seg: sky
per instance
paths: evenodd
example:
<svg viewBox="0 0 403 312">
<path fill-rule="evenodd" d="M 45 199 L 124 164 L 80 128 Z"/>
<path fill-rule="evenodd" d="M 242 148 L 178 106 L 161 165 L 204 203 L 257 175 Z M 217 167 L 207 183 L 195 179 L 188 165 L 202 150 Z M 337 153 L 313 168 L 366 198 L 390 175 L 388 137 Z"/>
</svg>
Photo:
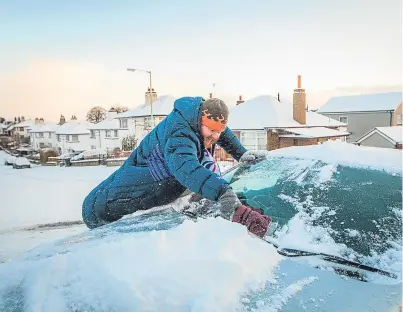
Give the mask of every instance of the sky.
<svg viewBox="0 0 403 312">
<path fill-rule="evenodd" d="M 97 1 L 0 0 L 0 115 L 9 119 L 19 116 L 43 118 L 47 121 L 58 121 L 61 114 L 68 118 L 74 115 L 83 120 L 87 111 L 94 106 L 101 106 L 107 109 L 117 104 L 133 108 L 144 103 L 144 94 L 150 81 L 146 72 L 128 72 L 127 68 L 151 70 L 153 88 L 160 95 L 208 97 L 211 91 L 232 106 L 241 94 L 245 100 L 264 94 L 280 95 L 281 99 L 291 99 L 293 90 L 297 85 L 297 76 L 302 75 L 302 87 L 306 89 L 309 109 L 320 107 L 332 96 L 362 93 L 402 91 L 402 6 L 400 0 L 336 0 L 285 0 L 281 1 L 267 0 L 241 1 L 218 0 L 188 1 L 173 0 L 167 1 L 154 0 L 149 2 L 133 0 Z"/>
</svg>

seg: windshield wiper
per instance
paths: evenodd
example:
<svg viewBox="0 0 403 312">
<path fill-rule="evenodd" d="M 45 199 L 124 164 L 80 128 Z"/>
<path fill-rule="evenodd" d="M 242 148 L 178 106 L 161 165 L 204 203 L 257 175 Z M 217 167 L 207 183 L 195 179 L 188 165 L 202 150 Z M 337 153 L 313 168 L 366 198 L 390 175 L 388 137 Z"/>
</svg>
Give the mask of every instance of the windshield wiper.
<svg viewBox="0 0 403 312">
<path fill-rule="evenodd" d="M 273 242 L 263 238 L 253 235 L 258 238 L 265 242 L 274 246 L 279 254 L 288 257 L 299 257 L 314 256 L 319 257 L 324 260 L 330 262 L 336 263 L 342 265 L 352 267 L 363 270 L 380 274 L 392 278 L 397 279 L 397 275 L 393 273 L 380 269 L 349 260 L 345 259 L 341 257 L 324 253 L 316 252 L 312 252 L 303 250 L 287 248 L 281 248 Z M 207 219 L 209 216 L 205 215 L 201 215 L 196 212 L 193 212 L 185 210 L 180 212 L 173 209 L 174 211 L 179 213 L 195 221 L 199 218 Z M 210 217 L 217 217 L 220 215 L 212 213 Z"/>
<path fill-rule="evenodd" d="M 397 275 L 393 273 L 380 269 L 366 265 L 337 256 L 319 252 L 312 252 L 303 250 L 287 248 L 279 248 L 279 246 L 274 243 L 269 241 L 265 239 L 261 239 L 264 241 L 274 246 L 279 254 L 288 257 L 295 257 L 314 256 L 319 257 L 326 261 L 352 267 L 359 269 L 368 271 L 376 273 L 387 276 L 391 278 L 397 279 Z"/>
</svg>

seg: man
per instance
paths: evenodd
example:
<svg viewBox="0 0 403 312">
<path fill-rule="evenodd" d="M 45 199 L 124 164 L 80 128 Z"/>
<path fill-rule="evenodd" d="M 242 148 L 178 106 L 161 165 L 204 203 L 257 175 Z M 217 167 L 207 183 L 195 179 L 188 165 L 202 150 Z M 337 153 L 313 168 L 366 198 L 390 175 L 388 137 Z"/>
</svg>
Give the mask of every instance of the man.
<svg viewBox="0 0 403 312">
<path fill-rule="evenodd" d="M 190 190 L 211 201 L 218 202 L 222 218 L 245 225 L 250 232 L 260 237 L 264 236 L 271 221 L 270 217 L 264 216 L 251 207 L 243 206 L 226 181 L 222 179 L 213 157 L 216 142 L 235 159 L 241 162 L 253 160 L 262 154 L 246 150 L 233 133 L 227 126 L 229 112 L 224 102 L 218 99 L 209 99 L 205 101 L 200 97 L 184 97 L 175 101 L 173 111 L 162 121 L 145 137 L 120 168 L 91 191 L 84 201 L 82 209 L 83 220 L 89 228 L 95 228 L 115 221 L 138 210 L 144 210 L 173 202 L 183 194 L 186 190 Z"/>
</svg>

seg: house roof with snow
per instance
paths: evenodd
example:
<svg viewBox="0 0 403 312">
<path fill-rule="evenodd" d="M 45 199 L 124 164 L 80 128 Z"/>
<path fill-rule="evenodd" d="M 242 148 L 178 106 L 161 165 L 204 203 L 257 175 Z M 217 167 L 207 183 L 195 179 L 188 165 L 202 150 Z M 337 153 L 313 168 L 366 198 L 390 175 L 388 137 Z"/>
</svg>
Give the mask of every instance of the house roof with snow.
<svg viewBox="0 0 403 312">
<path fill-rule="evenodd" d="M 6 129 L 10 126 L 7 124 L 0 123 L 0 129 Z"/>
<path fill-rule="evenodd" d="M 30 128 L 29 132 L 34 133 L 54 132 L 56 132 L 57 128 L 60 126 L 52 123 L 45 123 L 43 124 L 35 124 L 31 127 Z"/>
<path fill-rule="evenodd" d="M 68 122 L 58 127 L 56 131 L 56 134 L 78 134 L 76 135 L 83 134 L 90 134 L 90 132 L 87 128 L 91 125 L 88 121 L 69 120 Z"/>
<path fill-rule="evenodd" d="M 401 126 L 391 126 L 387 127 L 376 127 L 371 130 L 365 134 L 354 143 L 360 143 L 367 139 L 376 133 L 392 143 L 393 144 L 402 144 L 402 135 L 403 127 Z"/>
<path fill-rule="evenodd" d="M 113 119 L 109 120 L 107 119 L 95 124 L 91 124 L 88 128 L 90 130 L 115 130 L 120 129 L 119 121 L 117 119 Z M 118 116 L 119 116 L 118 114 L 115 118 Z"/>
<path fill-rule="evenodd" d="M 94 124 L 90 124 L 88 128 L 90 130 L 115 130 L 120 129 L 119 119 L 115 119 L 122 114 L 117 114 L 117 112 L 113 110 L 109 110 L 107 114 L 107 118 L 104 120 L 100 122 Z"/>
<path fill-rule="evenodd" d="M 387 93 L 382 93 L 370 94 L 358 95 L 344 96 L 334 97 L 317 110 L 318 113 L 333 113 L 356 112 L 383 111 L 392 111 L 396 109 L 398 105 L 402 102 L 402 92 L 391 92 Z"/>
<path fill-rule="evenodd" d="M 170 114 L 173 109 L 176 98 L 172 96 L 168 95 L 157 97 L 156 101 L 152 103 L 153 116 L 166 116 Z M 149 105 L 143 104 L 133 109 L 120 114 L 114 118 L 126 118 L 143 117 L 151 115 L 151 110 Z"/>
<path fill-rule="evenodd" d="M 23 121 L 14 125 L 14 127 L 28 127 L 28 128 L 34 125 L 34 121 L 29 119 L 24 121 Z"/>
<path fill-rule="evenodd" d="M 11 123 L 7 126 L 6 130 L 7 128 L 7 131 L 12 131 L 14 129 L 15 125 L 15 123 Z"/>
<path fill-rule="evenodd" d="M 347 126 L 347 124 L 338 121 L 311 111 L 306 111 L 306 124 L 301 124 L 293 119 L 293 107 L 292 103 L 285 101 L 280 103 L 277 98 L 269 95 L 262 95 L 246 101 L 243 103 L 230 108 L 230 112 L 228 126 L 233 130 L 251 130 L 285 128 L 318 127 L 338 127 Z"/>
</svg>

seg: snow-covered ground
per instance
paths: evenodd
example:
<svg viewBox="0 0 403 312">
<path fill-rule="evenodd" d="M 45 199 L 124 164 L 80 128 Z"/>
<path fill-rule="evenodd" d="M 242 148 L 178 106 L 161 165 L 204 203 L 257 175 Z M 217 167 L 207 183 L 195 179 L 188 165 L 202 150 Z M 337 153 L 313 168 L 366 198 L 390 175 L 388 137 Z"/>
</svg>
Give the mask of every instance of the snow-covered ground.
<svg viewBox="0 0 403 312">
<path fill-rule="evenodd" d="M 101 181 L 119 167 L 102 166 L 96 167 L 47 167 L 34 165 L 29 169 L 14 169 L 10 166 L 4 166 L 5 152 L 0 151 L 0 188 L 1 192 L 0 203 L 0 262 L 10 258 L 37 245 L 51 240 L 80 232 L 86 230 L 85 226 L 81 224 L 74 225 L 74 221 L 81 221 L 81 207 L 84 197 Z M 63 226 L 63 222 L 73 222 L 73 226 L 67 224 Z"/>
</svg>

